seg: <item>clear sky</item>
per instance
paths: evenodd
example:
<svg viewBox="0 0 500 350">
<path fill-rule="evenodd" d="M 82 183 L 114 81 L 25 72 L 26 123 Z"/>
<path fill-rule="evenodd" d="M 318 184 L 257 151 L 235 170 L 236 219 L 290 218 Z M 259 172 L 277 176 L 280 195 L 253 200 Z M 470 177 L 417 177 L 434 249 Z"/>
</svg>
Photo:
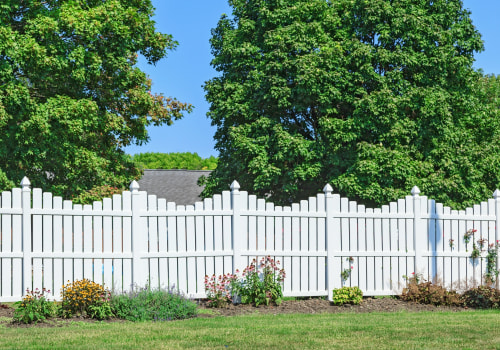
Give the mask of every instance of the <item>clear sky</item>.
<svg viewBox="0 0 500 350">
<path fill-rule="evenodd" d="M 195 108 L 193 112 L 170 126 L 153 127 L 147 128 L 151 139 L 146 145 L 126 147 L 125 151 L 130 154 L 149 152 L 196 152 L 202 157 L 217 156 L 214 146 L 213 136 L 215 131 L 206 115 L 209 106 L 204 97 L 203 83 L 217 74 L 209 64 L 212 58 L 209 41 L 212 30 L 223 13 L 231 14 L 231 9 L 225 0 L 192 0 L 188 1 L 152 0 L 156 10 L 155 19 L 158 31 L 170 34 L 179 42 L 179 46 L 154 67 L 143 63 L 139 65 L 152 79 L 153 83 L 152 91 L 175 97 L 181 101 L 191 103 Z M 485 50 L 476 56 L 475 67 L 483 69 L 484 73 L 500 75 L 500 0 L 463 0 L 464 7 L 469 10 L 474 24 L 481 34 L 485 45 Z"/>
</svg>

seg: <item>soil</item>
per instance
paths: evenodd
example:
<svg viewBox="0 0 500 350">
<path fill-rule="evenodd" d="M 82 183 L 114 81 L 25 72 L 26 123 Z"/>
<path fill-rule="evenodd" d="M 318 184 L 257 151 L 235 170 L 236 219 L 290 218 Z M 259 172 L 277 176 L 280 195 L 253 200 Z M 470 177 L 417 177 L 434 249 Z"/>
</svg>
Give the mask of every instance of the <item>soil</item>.
<svg viewBox="0 0 500 350">
<path fill-rule="evenodd" d="M 297 300 L 284 300 L 280 306 L 273 305 L 256 307 L 251 305 L 245 305 L 241 304 L 237 305 L 229 304 L 225 307 L 221 308 L 208 308 L 204 301 L 199 302 L 199 307 L 202 311 L 197 317 L 207 317 L 232 316 L 257 313 L 260 314 L 280 314 L 301 313 L 305 314 L 328 313 L 358 313 L 381 312 L 398 312 L 405 311 L 410 312 L 433 311 L 447 311 L 456 312 L 471 311 L 466 307 L 454 307 L 429 305 L 403 301 L 397 298 L 390 297 L 378 298 L 366 297 L 360 305 L 352 305 L 348 304 L 341 306 L 335 306 L 329 301 L 317 298 L 313 298 Z M 93 323 L 98 321 L 81 317 L 76 317 L 68 319 L 58 318 L 52 318 L 39 323 L 26 325 L 12 322 L 13 312 L 14 309 L 3 304 L 0 304 L 0 324 L 4 324 L 8 327 L 61 327 L 76 322 L 84 322 Z M 101 322 L 125 322 L 120 319 L 109 319 Z"/>
</svg>

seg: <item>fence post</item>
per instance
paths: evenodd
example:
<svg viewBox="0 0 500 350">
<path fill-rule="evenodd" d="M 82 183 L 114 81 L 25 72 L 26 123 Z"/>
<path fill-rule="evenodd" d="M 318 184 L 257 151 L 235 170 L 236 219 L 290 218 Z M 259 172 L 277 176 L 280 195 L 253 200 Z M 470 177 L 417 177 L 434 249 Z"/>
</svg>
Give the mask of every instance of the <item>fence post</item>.
<svg viewBox="0 0 500 350">
<path fill-rule="evenodd" d="M 413 212 L 414 216 L 413 223 L 413 231 L 414 249 L 415 257 L 414 262 L 415 276 L 416 276 L 418 268 L 422 268 L 424 266 L 423 253 L 425 249 L 425 243 L 428 237 L 422 237 L 419 231 L 422 231 L 421 206 L 420 189 L 416 186 L 414 186 L 411 191 L 413 198 Z M 424 233 L 427 235 L 427 232 Z"/>
<path fill-rule="evenodd" d="M 32 235 L 31 212 L 31 192 L 29 179 L 25 176 L 22 180 L 20 184 L 22 188 L 22 200 L 21 204 L 22 210 L 22 232 L 23 268 L 23 278 L 22 293 L 24 294 L 27 288 L 32 289 Z"/>
<path fill-rule="evenodd" d="M 329 183 L 323 189 L 325 196 L 325 208 L 326 212 L 325 227 L 325 236 L 327 253 L 326 264 L 326 284 L 328 295 L 328 300 L 332 301 L 333 293 L 333 289 L 335 288 L 334 281 L 334 242 L 333 238 L 334 230 L 334 218 L 333 216 L 335 208 L 334 207 L 334 202 L 332 193 L 333 189 Z"/>
<path fill-rule="evenodd" d="M 497 188 L 493 194 L 493 197 L 495 201 L 495 243 L 498 250 L 498 245 L 500 238 L 500 192 Z M 499 258 L 497 253 L 496 266 L 496 271 L 498 271 L 500 267 Z M 500 288 L 500 285 L 498 275 L 496 278 L 496 289 Z"/>
<path fill-rule="evenodd" d="M 231 228 L 233 247 L 233 260 L 232 273 L 235 274 L 237 269 L 243 269 L 245 264 L 242 256 L 242 252 L 244 249 L 244 235 L 241 231 L 241 227 L 244 227 L 242 220 L 240 212 L 242 206 L 240 194 L 240 185 L 235 179 L 230 186 L 231 192 L 231 203 L 233 211 L 232 218 L 232 224 Z"/>
<path fill-rule="evenodd" d="M 143 216 L 141 216 L 141 211 L 147 209 L 147 199 L 144 192 L 139 192 L 139 185 L 134 179 L 130 186 L 132 205 L 132 217 L 131 221 L 132 227 L 132 270 L 131 289 L 145 287 L 148 280 L 149 272 L 148 267 L 143 258 L 143 254 L 147 251 L 148 237 L 147 226 Z"/>
</svg>

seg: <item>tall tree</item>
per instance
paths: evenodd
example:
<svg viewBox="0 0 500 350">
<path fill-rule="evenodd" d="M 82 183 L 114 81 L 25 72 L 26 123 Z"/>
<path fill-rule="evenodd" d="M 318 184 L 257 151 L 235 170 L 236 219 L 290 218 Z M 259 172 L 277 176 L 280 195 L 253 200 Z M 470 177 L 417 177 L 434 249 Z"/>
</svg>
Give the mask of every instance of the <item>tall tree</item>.
<svg viewBox="0 0 500 350">
<path fill-rule="evenodd" d="M 499 129 L 495 109 L 487 106 L 486 85 L 481 74 L 473 70 L 473 54 L 484 49 L 481 38 L 460 0 L 290 0 L 229 0 L 234 12 L 231 17 L 223 16 L 212 33 L 213 67 L 221 74 L 206 83 L 205 89 L 210 108 L 208 115 L 216 127 L 216 148 L 220 153 L 218 167 L 207 180 L 204 196 L 220 191 L 237 178 L 243 188 L 283 204 L 317 193 L 328 182 L 341 194 L 370 205 L 380 205 L 408 194 L 414 185 L 419 186 L 423 193 L 454 207 L 461 207 L 489 197 L 500 181 L 499 162 L 500 158 Z"/>
<path fill-rule="evenodd" d="M 146 126 L 151 125 L 170 124 L 191 109 L 190 105 L 150 92 L 152 82 L 136 65 L 139 53 L 151 64 L 155 64 L 177 45 L 171 36 L 157 32 L 152 17 L 154 10 L 150 0 L 6 0 L 0 6 L 0 186 L 7 189 L 26 175 L 34 185 L 67 198 L 99 185 L 124 186 L 141 173 L 121 148 L 132 143 L 140 144 L 148 140 Z"/>
</svg>

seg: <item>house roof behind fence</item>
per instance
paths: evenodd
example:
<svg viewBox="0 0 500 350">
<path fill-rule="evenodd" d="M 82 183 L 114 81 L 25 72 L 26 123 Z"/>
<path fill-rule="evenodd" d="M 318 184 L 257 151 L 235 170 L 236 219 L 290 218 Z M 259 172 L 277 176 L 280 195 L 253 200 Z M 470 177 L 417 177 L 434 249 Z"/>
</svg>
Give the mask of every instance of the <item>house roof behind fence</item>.
<svg viewBox="0 0 500 350">
<path fill-rule="evenodd" d="M 159 198 L 165 198 L 169 202 L 174 202 L 179 205 L 191 205 L 198 201 L 202 200 L 200 196 L 204 186 L 198 186 L 196 181 L 203 175 L 208 176 L 211 171 L 201 170 L 183 170 L 173 169 L 169 170 L 161 169 L 146 169 L 143 176 L 138 182 L 140 187 L 139 191 L 147 191 L 148 195 L 154 194 Z"/>
</svg>

